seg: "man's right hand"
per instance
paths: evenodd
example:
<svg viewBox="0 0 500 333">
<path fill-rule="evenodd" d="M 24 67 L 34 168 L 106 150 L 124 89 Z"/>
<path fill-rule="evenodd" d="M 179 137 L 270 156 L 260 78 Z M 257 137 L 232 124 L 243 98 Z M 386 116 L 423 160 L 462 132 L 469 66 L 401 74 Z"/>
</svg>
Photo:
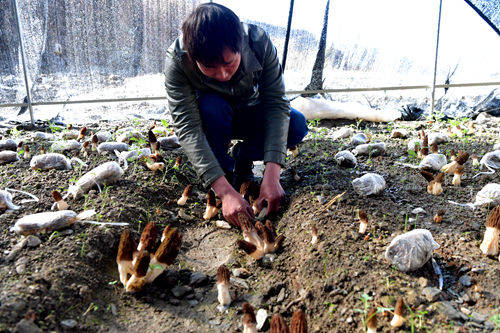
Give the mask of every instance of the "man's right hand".
<svg viewBox="0 0 500 333">
<path fill-rule="evenodd" d="M 232 187 L 224 176 L 220 177 L 212 183 L 212 187 L 216 194 L 222 201 L 222 209 L 223 215 L 227 221 L 235 226 L 239 227 L 238 214 L 239 212 L 246 214 L 249 218 L 254 219 L 254 214 L 252 209 L 249 203 Z"/>
</svg>

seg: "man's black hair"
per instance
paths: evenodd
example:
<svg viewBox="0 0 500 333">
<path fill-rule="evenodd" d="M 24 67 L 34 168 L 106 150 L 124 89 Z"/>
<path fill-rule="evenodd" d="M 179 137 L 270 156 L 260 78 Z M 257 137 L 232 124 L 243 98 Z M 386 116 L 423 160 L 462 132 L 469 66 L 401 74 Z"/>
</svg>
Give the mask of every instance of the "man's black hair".
<svg viewBox="0 0 500 333">
<path fill-rule="evenodd" d="M 243 29 L 240 21 L 237 15 L 227 7 L 214 3 L 206 3 L 197 7 L 187 18 L 183 23 L 182 27 L 183 37 L 183 43 L 189 57 L 193 63 L 198 62 L 206 66 L 211 66 L 224 64 L 223 51 L 227 48 L 234 53 L 241 53 L 243 34 Z"/>
</svg>

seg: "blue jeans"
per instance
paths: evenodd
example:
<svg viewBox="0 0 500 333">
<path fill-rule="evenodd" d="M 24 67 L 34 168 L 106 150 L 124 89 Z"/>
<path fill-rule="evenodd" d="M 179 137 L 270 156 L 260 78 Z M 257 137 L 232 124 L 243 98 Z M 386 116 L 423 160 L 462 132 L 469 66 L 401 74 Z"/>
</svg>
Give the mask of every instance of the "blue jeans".
<svg viewBox="0 0 500 333">
<path fill-rule="evenodd" d="M 263 160 L 264 156 L 264 137 L 265 133 L 264 126 L 264 111 L 258 106 L 245 109 L 234 112 L 232 108 L 225 99 L 219 95 L 211 93 L 201 94 L 198 100 L 203 129 L 208 142 L 220 165 L 226 172 L 230 172 L 234 171 L 235 161 L 228 153 L 228 148 L 229 144 L 232 139 L 239 139 L 243 140 L 238 153 L 238 157 L 246 160 L 253 161 Z M 308 132 L 307 123 L 304 115 L 291 107 L 287 146 L 288 148 L 292 148 L 302 141 L 305 136 Z"/>
</svg>

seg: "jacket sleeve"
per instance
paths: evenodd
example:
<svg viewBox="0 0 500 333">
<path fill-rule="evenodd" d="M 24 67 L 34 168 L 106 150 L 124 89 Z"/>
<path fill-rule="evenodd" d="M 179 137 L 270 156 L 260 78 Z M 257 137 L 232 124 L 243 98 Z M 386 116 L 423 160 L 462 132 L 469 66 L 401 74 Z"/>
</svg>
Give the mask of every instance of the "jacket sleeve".
<svg viewBox="0 0 500 333">
<path fill-rule="evenodd" d="M 181 60 L 176 58 L 174 51 L 168 50 L 165 62 L 165 83 L 168 102 L 176 134 L 184 151 L 188 157 L 198 175 L 202 179 L 203 185 L 207 187 L 220 176 L 224 176 L 224 172 L 218 162 L 210 147 L 203 131 L 201 119 L 194 89 L 190 84 L 179 63 Z"/>
<path fill-rule="evenodd" d="M 264 155 L 264 163 L 270 162 L 274 162 L 284 166 L 286 155 L 286 148 L 290 115 L 290 105 L 285 96 L 285 90 L 282 69 L 278 59 L 277 52 L 268 35 L 265 33 L 264 53 L 263 62 L 263 70 L 259 86 L 259 93 L 261 97 L 261 104 L 265 112 L 265 132 Z"/>
</svg>

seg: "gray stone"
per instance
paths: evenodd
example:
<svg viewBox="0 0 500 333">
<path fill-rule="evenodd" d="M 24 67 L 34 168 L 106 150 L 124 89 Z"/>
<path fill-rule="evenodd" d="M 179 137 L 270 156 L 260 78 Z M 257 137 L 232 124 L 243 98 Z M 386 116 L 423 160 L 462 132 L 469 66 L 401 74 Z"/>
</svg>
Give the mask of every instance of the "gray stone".
<svg viewBox="0 0 500 333">
<path fill-rule="evenodd" d="M 467 287 L 471 286 L 472 283 L 471 278 L 471 277 L 467 275 L 464 275 L 459 278 L 459 282 L 464 286 Z"/>
<path fill-rule="evenodd" d="M 171 298 L 170 300 L 169 298 L 169 303 L 175 306 L 181 305 L 180 304 L 180 300 L 179 300 L 175 298 Z"/>
<path fill-rule="evenodd" d="M 66 329 L 73 329 L 77 324 L 76 320 L 72 319 L 65 319 L 60 322 L 61 327 L 65 328 Z"/>
<path fill-rule="evenodd" d="M 220 325 L 221 323 L 219 319 L 214 319 L 209 321 L 209 325 L 216 326 Z"/>
<path fill-rule="evenodd" d="M 234 277 L 230 277 L 230 282 L 232 282 L 235 286 L 243 288 L 248 290 L 249 288 L 248 283 L 247 283 L 242 279 Z"/>
<path fill-rule="evenodd" d="M 417 207 L 419 208 L 416 208 L 412 210 L 412 214 L 416 215 L 418 214 L 422 215 L 426 215 L 426 211 L 421 207 Z"/>
<path fill-rule="evenodd" d="M 232 275 L 236 277 L 247 278 L 250 274 L 250 273 L 247 269 L 243 268 L 237 268 L 232 270 Z"/>
<path fill-rule="evenodd" d="M 73 234 L 73 229 L 69 229 L 71 228 L 67 229 L 66 229 L 60 232 L 59 235 L 64 236 L 70 235 Z"/>
<path fill-rule="evenodd" d="M 268 316 L 267 311 L 264 309 L 259 309 L 257 312 L 256 316 L 256 320 L 257 324 L 256 327 L 258 331 L 264 330 L 263 329 L 265 324 Z"/>
<path fill-rule="evenodd" d="M 22 274 L 26 269 L 26 265 L 25 264 L 21 264 L 21 265 L 16 266 L 16 271 L 18 274 Z"/>
<path fill-rule="evenodd" d="M 200 303 L 195 299 L 192 299 L 188 301 L 189 305 L 192 307 L 196 306 L 196 305 Z"/>
<path fill-rule="evenodd" d="M 467 320 L 468 318 L 466 315 L 456 309 L 451 302 L 447 301 L 444 301 L 440 302 L 434 303 L 434 306 L 436 310 L 444 315 L 448 318 L 452 320 Z"/>
<path fill-rule="evenodd" d="M 192 292 L 194 290 L 190 287 L 186 286 L 175 286 L 175 287 L 171 289 L 172 294 L 177 298 L 181 298 L 187 294 Z"/>
<path fill-rule="evenodd" d="M 422 294 L 429 302 L 433 302 L 437 300 L 438 299 L 441 292 L 442 291 L 438 289 L 433 287 L 427 287 L 423 289 Z"/>
<path fill-rule="evenodd" d="M 188 284 L 195 286 L 200 286 L 205 285 L 208 281 L 208 276 L 205 274 L 201 272 L 193 272 L 190 277 L 190 283 Z"/>
<path fill-rule="evenodd" d="M 263 265 L 267 266 L 271 265 L 274 261 L 276 257 L 276 255 L 274 254 L 266 254 L 261 260 Z"/>
<path fill-rule="evenodd" d="M 39 246 L 41 243 L 41 239 L 33 235 L 29 235 L 27 238 L 27 242 L 26 245 L 33 248 Z"/>
<path fill-rule="evenodd" d="M 21 333 L 41 333 L 43 332 L 40 328 L 36 326 L 32 320 L 28 319 L 22 319 L 21 321 L 17 323 L 15 327 L 14 332 Z"/>
<path fill-rule="evenodd" d="M 279 293 L 277 298 L 277 302 L 279 303 L 283 302 L 283 301 L 285 298 L 285 288 L 281 288 L 280 292 Z"/>
<path fill-rule="evenodd" d="M 488 315 L 484 315 L 473 311 L 470 316 L 473 321 L 477 323 L 481 324 L 488 320 Z"/>
</svg>

